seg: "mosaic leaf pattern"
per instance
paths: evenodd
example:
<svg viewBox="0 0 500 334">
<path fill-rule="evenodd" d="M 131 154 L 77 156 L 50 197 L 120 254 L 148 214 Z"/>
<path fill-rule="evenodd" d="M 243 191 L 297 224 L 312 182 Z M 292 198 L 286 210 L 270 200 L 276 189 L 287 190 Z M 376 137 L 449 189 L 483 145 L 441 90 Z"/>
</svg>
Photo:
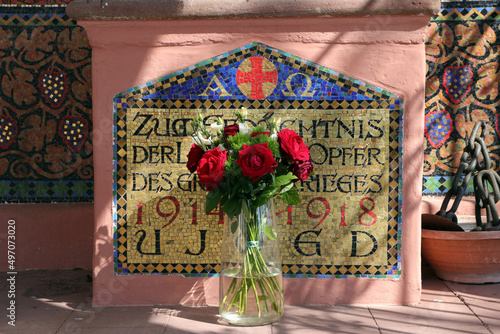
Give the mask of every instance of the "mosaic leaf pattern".
<svg viewBox="0 0 500 334">
<path fill-rule="evenodd" d="M 425 129 L 427 146 L 425 150 L 423 193 L 444 194 L 451 185 L 448 181 L 457 169 L 464 145 L 475 123 L 480 120 L 485 120 L 488 125 L 488 134 L 485 141 L 488 147 L 495 168 L 499 165 L 500 143 L 498 134 L 500 129 L 497 112 L 500 102 L 500 97 L 498 93 L 500 56 L 497 51 L 500 45 L 498 32 L 500 24 L 500 8 L 477 8 L 478 3 L 469 1 L 459 10 L 448 8 L 446 3 L 442 3 L 441 13 L 432 19 L 427 29 L 426 44 L 427 77 L 426 90 L 426 118 Z"/>
<path fill-rule="evenodd" d="M 40 6 L 45 5 L 65 5 L 69 3 L 74 0 L 2 0 L 2 4 L 4 5 L 8 4 L 9 5 L 36 5 Z"/>
<path fill-rule="evenodd" d="M 0 199 L 5 202 L 42 202 L 91 201 L 93 194 L 93 165 L 91 135 L 92 128 L 91 109 L 91 50 L 84 30 L 66 16 L 64 7 L 14 6 L 3 6 L 0 27 L 0 99 L 2 106 L 0 113 Z M 2 1 L 10 5 L 65 5 L 71 1 L 48 0 L 44 1 L 31 0 L 20 1 Z"/>
</svg>

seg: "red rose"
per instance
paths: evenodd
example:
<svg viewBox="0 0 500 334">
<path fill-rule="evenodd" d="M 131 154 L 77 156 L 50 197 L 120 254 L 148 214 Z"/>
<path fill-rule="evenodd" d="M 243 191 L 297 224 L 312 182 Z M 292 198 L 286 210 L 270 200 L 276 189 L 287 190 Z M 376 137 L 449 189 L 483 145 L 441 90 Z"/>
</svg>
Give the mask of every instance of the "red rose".
<svg viewBox="0 0 500 334">
<path fill-rule="evenodd" d="M 254 182 L 256 181 L 268 173 L 274 173 L 274 168 L 278 165 L 273 156 L 273 152 L 269 148 L 267 143 L 260 143 L 262 144 L 248 145 L 243 145 L 242 151 L 239 151 L 239 158 L 235 161 L 240 167 L 244 176 L 248 177 Z"/>
<path fill-rule="evenodd" d="M 227 151 L 221 151 L 217 146 L 214 149 L 206 151 L 201 158 L 198 165 L 197 170 L 199 181 L 202 185 L 204 185 L 207 191 L 210 191 L 214 189 L 219 186 L 225 172 L 224 167 L 227 157 Z"/>
<path fill-rule="evenodd" d="M 255 137 L 261 135 L 265 135 L 270 136 L 270 132 L 269 131 L 266 131 L 262 132 L 256 132 L 251 134 L 251 137 Z"/>
<path fill-rule="evenodd" d="M 187 165 L 188 170 L 192 173 L 194 173 L 197 169 L 198 164 L 201 158 L 205 152 L 201 147 L 195 144 L 192 144 L 192 146 L 187 156 L 188 160 Z"/>
<path fill-rule="evenodd" d="M 290 165 L 290 170 L 298 179 L 303 181 L 307 179 L 309 175 L 313 170 L 313 165 L 311 160 L 302 161 L 298 160 L 294 160 L 291 166 Z"/>
<path fill-rule="evenodd" d="M 295 131 L 287 129 L 282 129 L 278 134 L 278 141 L 280 145 L 283 155 L 283 157 L 289 160 L 298 160 L 305 161 L 310 159 L 310 153 L 308 147 L 304 143 L 301 137 L 297 135 Z"/>
<path fill-rule="evenodd" d="M 231 126 L 224 127 L 224 133 L 226 137 L 231 136 L 233 136 L 239 132 L 239 125 L 235 123 L 236 124 L 229 125 Z"/>
</svg>

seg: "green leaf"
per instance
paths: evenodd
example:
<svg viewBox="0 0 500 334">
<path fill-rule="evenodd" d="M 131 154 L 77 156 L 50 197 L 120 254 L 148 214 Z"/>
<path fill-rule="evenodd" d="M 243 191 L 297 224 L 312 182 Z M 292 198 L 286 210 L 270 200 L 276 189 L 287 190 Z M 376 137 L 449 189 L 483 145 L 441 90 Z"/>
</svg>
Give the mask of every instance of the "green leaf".
<svg viewBox="0 0 500 334">
<path fill-rule="evenodd" d="M 266 186 L 265 183 L 261 183 L 257 186 L 259 187 L 254 188 L 251 192 L 251 195 L 254 196 L 258 193 L 265 189 Z"/>
<path fill-rule="evenodd" d="M 300 203 L 300 196 L 296 189 L 294 188 L 293 188 L 289 190 L 289 191 L 282 194 L 281 193 L 281 197 L 285 203 L 292 205 L 296 205 Z"/>
<path fill-rule="evenodd" d="M 279 189 L 279 187 L 274 188 L 274 187 L 268 189 L 257 197 L 253 202 L 252 200 L 251 207 L 256 208 L 265 204 L 274 196 L 275 196 Z"/>
<path fill-rule="evenodd" d="M 271 240 L 276 240 L 277 236 L 277 233 L 272 226 L 268 225 L 267 224 L 264 228 L 264 232 L 267 237 Z"/>
<path fill-rule="evenodd" d="M 243 191 L 248 193 L 252 191 L 253 187 L 251 180 L 245 177 L 243 178 L 241 178 L 241 183 L 240 183 L 243 190 Z"/>
<path fill-rule="evenodd" d="M 250 217 L 250 213 L 249 208 L 247 204 L 246 200 L 242 200 L 241 203 L 242 210 L 246 218 Z"/>
<path fill-rule="evenodd" d="M 240 214 L 242 209 L 241 205 L 241 201 L 239 200 L 237 200 L 237 205 L 230 211 L 225 211 L 223 207 L 223 210 L 227 215 L 230 221 L 235 218 L 238 214 Z"/>
<path fill-rule="evenodd" d="M 224 206 L 227 201 L 229 197 L 228 194 L 226 194 L 222 196 L 220 202 L 221 206 Z"/>
<path fill-rule="evenodd" d="M 292 182 L 289 183 L 285 185 L 285 186 L 281 188 L 280 193 L 281 194 L 288 192 L 288 191 L 294 187 L 294 183 Z"/>
<path fill-rule="evenodd" d="M 238 221 L 237 219 L 235 220 L 231 223 L 231 232 L 234 234 L 238 228 Z"/>
<path fill-rule="evenodd" d="M 206 212 L 207 214 L 218 206 L 221 200 L 222 194 L 219 188 L 219 186 L 208 193 L 206 197 Z"/>
<path fill-rule="evenodd" d="M 234 197 L 232 197 L 224 203 L 222 207 L 222 208 L 225 213 L 229 213 L 233 212 L 238 205 L 240 200 Z"/>
<path fill-rule="evenodd" d="M 263 193 L 265 194 L 262 194 L 257 198 L 253 201 L 252 201 L 251 205 L 253 208 L 257 208 L 267 203 L 269 200 L 271 196 L 268 195 L 268 193 Z"/>
<path fill-rule="evenodd" d="M 274 185 L 277 186 L 279 186 L 284 185 L 297 178 L 293 173 L 289 172 L 288 174 L 279 176 L 277 177 L 276 178 Z"/>
</svg>

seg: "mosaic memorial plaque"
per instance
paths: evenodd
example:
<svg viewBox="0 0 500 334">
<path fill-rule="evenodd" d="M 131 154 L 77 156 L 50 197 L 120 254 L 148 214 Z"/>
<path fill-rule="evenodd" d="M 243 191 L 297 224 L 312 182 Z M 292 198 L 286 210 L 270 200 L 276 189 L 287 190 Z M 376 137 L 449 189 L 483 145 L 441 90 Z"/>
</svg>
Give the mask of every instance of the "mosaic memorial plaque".
<svg viewBox="0 0 500 334">
<path fill-rule="evenodd" d="M 237 120 L 233 113 L 242 107 L 248 108 L 248 122 L 256 124 L 268 113 L 281 120 L 281 127 L 295 130 L 310 148 L 315 171 L 307 181 L 301 181 L 301 204 L 288 207 L 281 199 L 276 199 L 284 277 L 342 277 L 355 276 L 397 279 L 401 273 L 400 261 L 402 146 L 402 100 L 393 94 L 295 56 L 259 43 L 253 43 L 116 95 L 114 99 L 115 116 L 114 177 L 114 219 L 115 274 L 179 274 L 190 277 L 217 276 L 219 249 L 225 218 L 221 209 L 205 214 L 205 191 L 186 167 L 186 156 L 193 142 L 187 130 L 191 120 L 202 112 L 208 125 L 220 116 L 228 126 Z"/>
</svg>

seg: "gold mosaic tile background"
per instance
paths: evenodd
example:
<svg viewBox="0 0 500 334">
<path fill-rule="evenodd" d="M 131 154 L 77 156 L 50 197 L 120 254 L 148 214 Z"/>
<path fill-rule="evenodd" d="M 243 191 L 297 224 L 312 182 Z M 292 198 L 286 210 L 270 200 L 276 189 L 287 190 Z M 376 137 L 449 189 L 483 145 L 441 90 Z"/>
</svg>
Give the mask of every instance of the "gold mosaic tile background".
<svg viewBox="0 0 500 334">
<path fill-rule="evenodd" d="M 215 212 L 204 214 L 205 193 L 185 166 L 187 153 L 192 143 L 185 129 L 192 118 L 202 111 L 207 117 L 208 124 L 219 115 L 230 124 L 235 120 L 234 111 L 242 106 L 249 107 L 249 121 L 258 122 L 267 111 L 284 120 L 281 127 L 296 130 L 310 148 L 316 174 L 303 184 L 301 205 L 290 207 L 276 199 L 284 274 L 290 277 L 346 277 L 350 275 L 374 277 L 400 277 L 398 254 L 400 244 L 400 173 L 401 103 L 392 95 L 306 61 L 298 62 L 285 53 L 255 43 L 180 72 L 119 94 L 115 99 L 116 144 L 115 205 L 116 218 L 115 243 L 116 253 L 115 270 L 117 274 L 143 273 L 182 274 L 186 276 L 209 276 L 217 273 L 219 245 L 225 216 Z M 197 73 L 210 73 L 216 61 L 229 63 L 226 68 L 199 81 Z M 262 66 L 259 78 L 265 78 L 261 85 L 251 81 L 252 66 Z M 280 54 L 281 58 L 266 57 L 274 53 Z"/>
</svg>

